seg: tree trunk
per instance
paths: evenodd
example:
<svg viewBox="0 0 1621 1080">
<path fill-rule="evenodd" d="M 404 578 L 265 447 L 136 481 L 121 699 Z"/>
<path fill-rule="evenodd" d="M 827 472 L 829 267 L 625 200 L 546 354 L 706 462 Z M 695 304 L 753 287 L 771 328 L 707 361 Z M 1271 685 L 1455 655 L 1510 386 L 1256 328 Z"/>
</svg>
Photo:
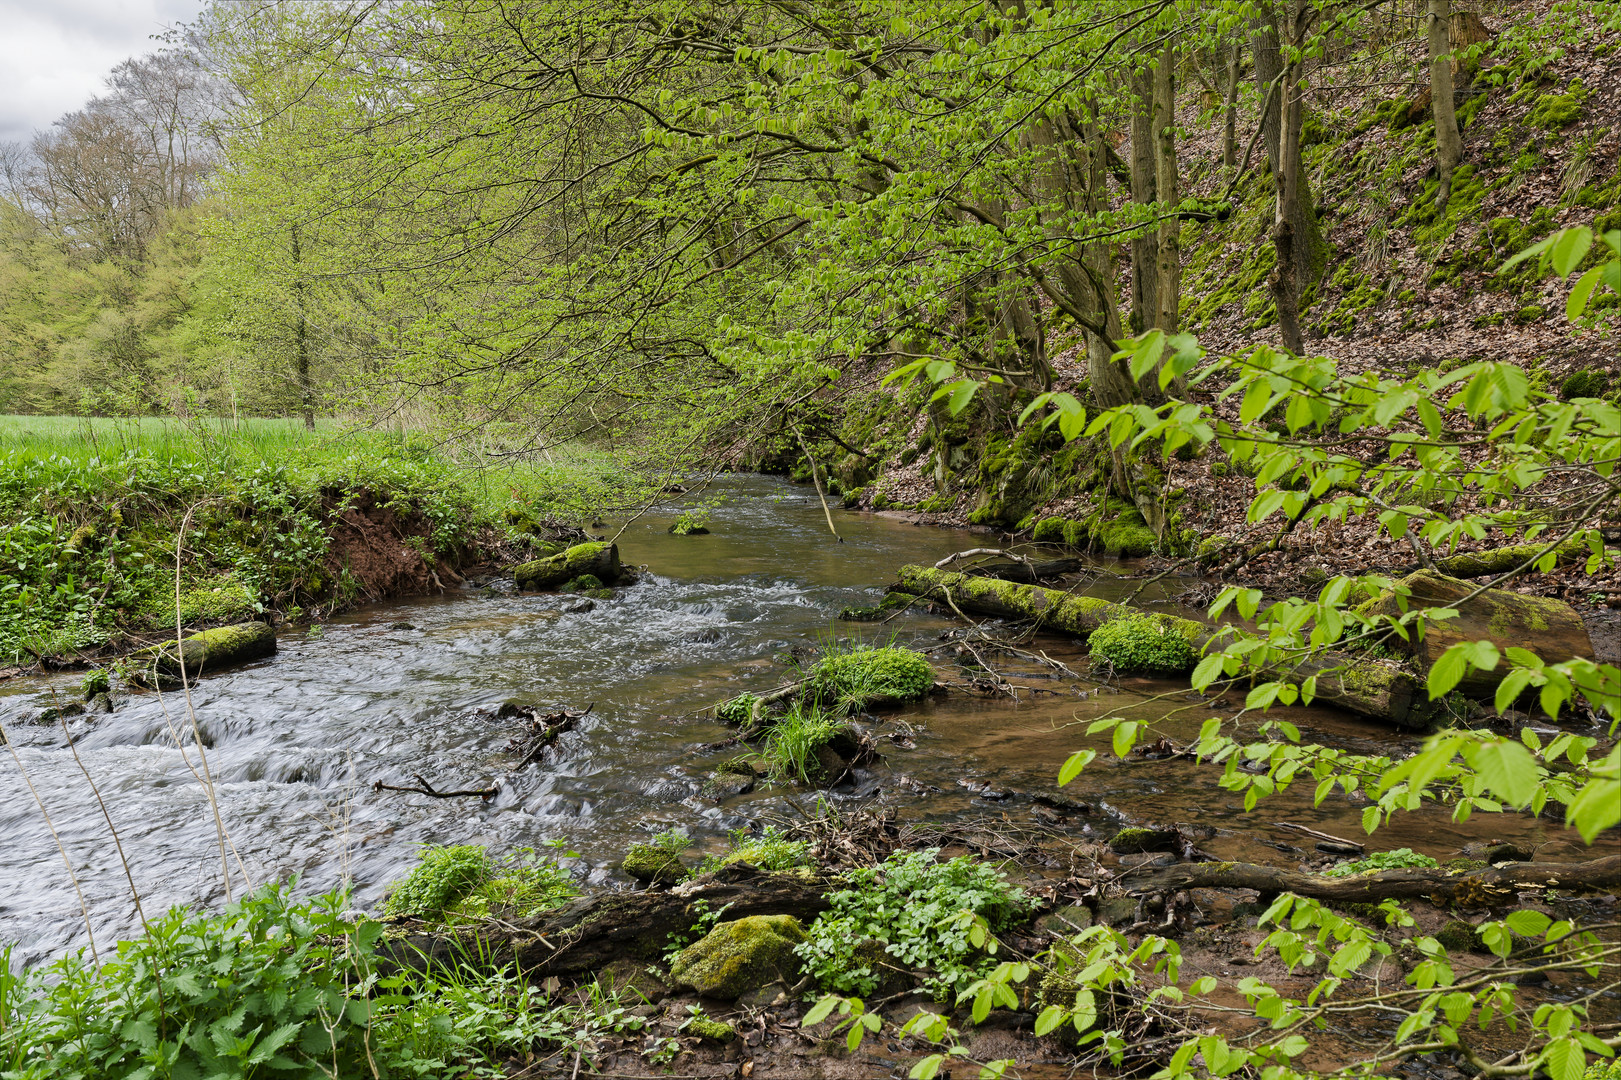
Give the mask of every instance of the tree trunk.
<svg viewBox="0 0 1621 1080">
<path fill-rule="evenodd" d="M 1223 166 L 1230 173 L 1237 168 L 1238 154 L 1236 131 L 1237 117 L 1237 95 L 1241 66 L 1242 48 L 1239 40 L 1235 39 L 1228 45 L 1226 52 L 1226 78 L 1224 99 Z"/>
<path fill-rule="evenodd" d="M 954 605 L 958 610 L 1018 620 L 1036 620 L 1040 628 L 1086 637 L 1108 620 L 1141 612 L 1127 606 L 1056 590 L 908 564 L 900 569 L 897 590 Z M 1316 701 L 1403 726 L 1423 727 L 1428 718 L 1427 702 L 1412 671 L 1399 663 L 1326 652 L 1314 658 L 1280 664 L 1266 669 L 1262 677 L 1299 682 L 1315 674 L 1318 680 Z M 1171 616 L 1159 616 L 1160 626 L 1167 632 L 1180 634 L 1201 652 L 1216 636 L 1219 628 Z"/>
<path fill-rule="evenodd" d="M 1437 903 L 1455 902 L 1463 906 L 1477 907 L 1507 903 L 1522 889 L 1612 890 L 1621 884 L 1621 856 L 1609 856 L 1580 863 L 1511 863 L 1464 874 L 1453 874 L 1443 869 L 1402 869 L 1338 878 L 1250 864 L 1217 862 L 1179 865 L 1160 872 L 1130 886 L 1133 895 L 1151 895 L 1196 888 L 1250 889 L 1273 894 L 1287 892 L 1314 899 L 1335 902 L 1376 903 L 1384 899 L 1407 900 L 1434 898 Z"/>
<path fill-rule="evenodd" d="M 1156 307 L 1153 325 L 1169 334 L 1177 332 L 1179 319 L 1180 281 L 1179 221 L 1174 215 L 1174 208 L 1180 202 L 1175 143 L 1175 73 L 1177 58 L 1173 41 L 1166 44 L 1155 75 L 1153 107 L 1156 194 L 1164 213 L 1172 213 L 1159 227 L 1157 260 Z"/>
<path fill-rule="evenodd" d="M 1142 207 L 1157 201 L 1157 172 L 1154 130 L 1154 93 L 1155 73 L 1151 68 L 1134 72 L 1132 82 L 1134 92 L 1131 107 L 1131 200 Z M 1149 231 L 1131 241 L 1132 283 L 1132 301 L 1129 325 L 1134 335 L 1154 326 L 1159 304 L 1157 295 L 1159 243 L 1157 231 Z"/>
<path fill-rule="evenodd" d="M 1299 303 L 1304 268 L 1299 264 L 1296 222 L 1300 215 L 1300 189 L 1301 167 L 1299 159 L 1300 122 L 1303 103 L 1295 79 L 1294 64 L 1284 76 L 1286 89 L 1280 150 L 1280 170 L 1274 175 L 1277 182 L 1274 222 L 1272 234 L 1277 262 L 1269 281 L 1275 304 L 1279 326 L 1285 348 L 1296 354 L 1303 353 L 1303 342 L 1299 322 Z"/>
<path fill-rule="evenodd" d="M 1444 214 L 1451 192 L 1453 173 L 1462 156 L 1461 137 L 1456 120 L 1452 74 L 1450 33 L 1451 17 L 1449 0 L 1428 0 L 1428 43 L 1431 97 L 1437 146 L 1436 164 L 1439 182 L 1436 194 L 1437 215 Z"/>
<path fill-rule="evenodd" d="M 1276 182 L 1279 171 L 1281 99 L 1282 87 L 1272 88 L 1282 73 L 1282 63 L 1278 32 L 1273 16 L 1269 8 L 1263 8 L 1264 16 L 1255 23 L 1252 41 L 1256 90 L 1263 104 L 1258 121 L 1261 134 L 1261 140 L 1270 172 Z"/>
<path fill-rule="evenodd" d="M 305 427 L 312 431 L 315 426 L 313 391 L 310 374 L 305 295 L 305 285 L 301 270 L 301 250 L 298 229 L 294 225 L 291 238 L 291 252 L 294 269 L 293 289 L 296 309 L 295 342 L 295 378 Z"/>
</svg>

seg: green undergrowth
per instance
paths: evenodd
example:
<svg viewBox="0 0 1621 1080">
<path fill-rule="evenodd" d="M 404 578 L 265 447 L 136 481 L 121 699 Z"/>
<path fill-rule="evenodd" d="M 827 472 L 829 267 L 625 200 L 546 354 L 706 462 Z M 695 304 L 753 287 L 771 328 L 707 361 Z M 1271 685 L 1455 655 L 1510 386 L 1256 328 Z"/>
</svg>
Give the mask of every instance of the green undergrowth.
<svg viewBox="0 0 1621 1080">
<path fill-rule="evenodd" d="M 480 845 L 427 846 L 421 853 L 418 865 L 391 889 L 384 908 L 389 916 L 450 923 L 475 922 L 489 917 L 520 918 L 553 909 L 581 894 L 571 874 L 550 858 L 539 855 L 533 848 L 519 848 L 500 857 L 493 857 Z"/>
<path fill-rule="evenodd" d="M 11 1080 L 89 1080 L 106 1077 L 204 1077 L 233 1080 L 270 1076 L 464 1077 L 491 1080 L 507 1075 L 505 1061 L 548 1050 L 571 1051 L 604 1034 L 638 1030 L 642 1023 L 613 997 L 554 1001 L 510 971 L 476 975 L 469 968 L 428 965 L 426 971 L 379 970 L 376 953 L 385 928 L 378 922 L 344 918 L 349 899 L 343 892 L 297 901 L 290 888 L 271 884 L 209 916 L 177 908 L 151 922 L 146 936 L 119 943 L 96 964 L 82 952 L 20 975 L 12 973 L 10 950 L 0 950 L 0 1074 Z"/>
<path fill-rule="evenodd" d="M 1341 863 L 1323 872 L 1326 877 L 1348 877 L 1356 874 L 1391 869 L 1414 868 L 1433 868 L 1439 865 L 1435 859 L 1415 852 L 1408 848 L 1373 853 L 1362 859 Z"/>
<path fill-rule="evenodd" d="M 707 856 L 693 872 L 694 875 L 712 873 L 724 867 L 741 863 L 769 872 L 780 873 L 803 869 L 810 864 L 810 842 L 792 840 L 776 826 L 768 826 L 756 836 L 744 828 L 730 833 L 728 850 L 720 854 Z"/>
<path fill-rule="evenodd" d="M 994 962 L 972 939 L 976 918 L 992 932 L 1006 928 L 1029 911 L 1029 898 L 992 865 L 964 856 L 941 862 L 936 848 L 896 852 L 880 866 L 847 871 L 842 887 L 828 896 L 830 906 L 807 929 L 807 941 L 795 949 L 822 989 L 866 998 L 888 981 L 892 969 L 929 971 L 921 988 L 942 999 L 967 987 Z"/>
<path fill-rule="evenodd" d="M 289 421 L 178 424 L 155 421 L 94 421 L 52 417 L 0 417 L 0 664 L 24 662 L 113 644 L 127 635 L 174 627 L 176 542 L 185 525 L 178 616 L 189 627 L 246 619 L 267 612 L 344 607 L 368 596 L 368 583 L 332 544 L 333 523 L 348 509 L 389 517 L 393 532 L 431 569 L 436 559 L 457 563 L 487 535 L 521 546 L 541 519 L 576 518 L 611 489 L 595 462 L 491 473 L 468 470 L 412 436 L 321 428 L 312 433 Z"/>
</svg>

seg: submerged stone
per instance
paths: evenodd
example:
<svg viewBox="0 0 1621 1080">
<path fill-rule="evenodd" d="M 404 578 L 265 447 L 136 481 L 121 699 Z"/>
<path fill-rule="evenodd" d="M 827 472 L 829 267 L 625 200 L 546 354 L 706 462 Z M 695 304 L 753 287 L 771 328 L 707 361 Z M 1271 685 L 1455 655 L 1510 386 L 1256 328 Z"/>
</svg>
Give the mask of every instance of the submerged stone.
<svg viewBox="0 0 1621 1080">
<path fill-rule="evenodd" d="M 803 965 L 793 949 L 807 937 L 799 921 L 790 915 L 750 916 L 719 924 L 705 937 L 682 951 L 671 964 L 670 974 L 673 984 L 690 988 L 702 996 L 734 1001 L 750 991 L 775 982 L 796 983 Z"/>
</svg>

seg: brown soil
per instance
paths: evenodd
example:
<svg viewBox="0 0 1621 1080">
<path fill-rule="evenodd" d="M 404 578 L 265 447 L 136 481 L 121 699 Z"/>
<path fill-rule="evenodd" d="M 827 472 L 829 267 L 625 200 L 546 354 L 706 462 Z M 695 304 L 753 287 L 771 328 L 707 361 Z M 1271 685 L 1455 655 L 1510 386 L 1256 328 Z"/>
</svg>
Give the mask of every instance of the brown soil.
<svg viewBox="0 0 1621 1080">
<path fill-rule="evenodd" d="M 381 503 L 368 491 L 344 499 L 330 494 L 323 509 L 328 519 L 330 542 L 325 567 L 335 583 L 347 572 L 357 590 L 356 600 L 370 601 L 443 589 L 447 583 L 459 583 L 462 579 L 447 563 L 420 554 L 431 549 L 431 522 L 415 510 L 401 513 L 387 503 Z"/>
</svg>

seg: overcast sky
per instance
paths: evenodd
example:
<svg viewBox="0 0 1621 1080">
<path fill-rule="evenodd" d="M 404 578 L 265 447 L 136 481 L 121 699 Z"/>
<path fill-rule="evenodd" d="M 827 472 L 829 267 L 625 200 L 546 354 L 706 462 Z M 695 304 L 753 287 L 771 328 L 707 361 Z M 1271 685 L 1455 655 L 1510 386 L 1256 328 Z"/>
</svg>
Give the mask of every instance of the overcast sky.
<svg viewBox="0 0 1621 1080">
<path fill-rule="evenodd" d="M 153 51 L 159 45 L 150 38 L 170 25 L 191 20 L 201 8 L 201 0 L 0 0 L 0 142 L 25 139 L 104 90 L 104 79 L 112 67 L 130 57 Z"/>
</svg>

